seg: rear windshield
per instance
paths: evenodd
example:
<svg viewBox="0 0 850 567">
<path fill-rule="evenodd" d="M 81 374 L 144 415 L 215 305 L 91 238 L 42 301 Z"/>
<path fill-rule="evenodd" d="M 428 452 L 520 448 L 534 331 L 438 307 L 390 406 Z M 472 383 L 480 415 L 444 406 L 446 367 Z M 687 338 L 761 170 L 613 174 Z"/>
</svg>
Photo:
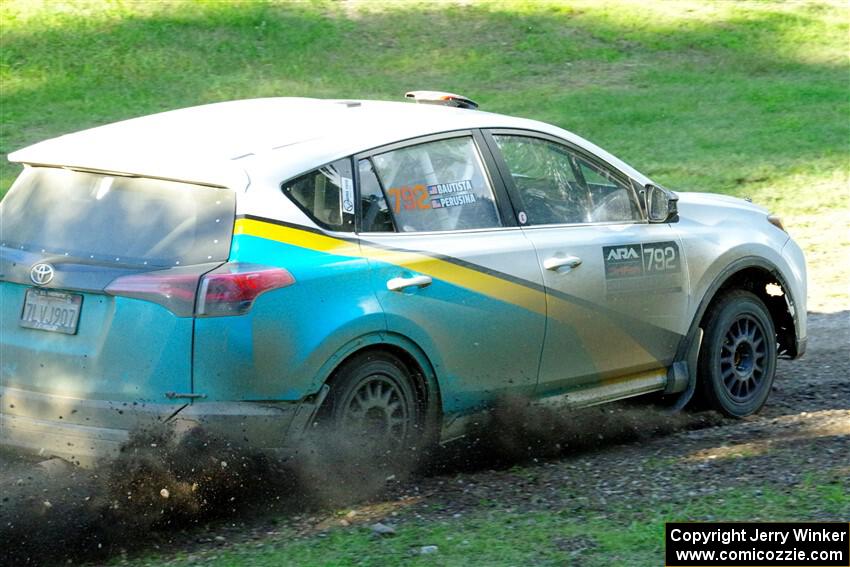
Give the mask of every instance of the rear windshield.
<svg viewBox="0 0 850 567">
<path fill-rule="evenodd" d="M 0 244 L 5 247 L 107 262 L 160 266 L 184 265 L 226 260 L 228 256 L 235 209 L 235 194 L 231 190 L 149 178 L 114 176 L 50 168 L 26 168 L 0 204 Z"/>
</svg>

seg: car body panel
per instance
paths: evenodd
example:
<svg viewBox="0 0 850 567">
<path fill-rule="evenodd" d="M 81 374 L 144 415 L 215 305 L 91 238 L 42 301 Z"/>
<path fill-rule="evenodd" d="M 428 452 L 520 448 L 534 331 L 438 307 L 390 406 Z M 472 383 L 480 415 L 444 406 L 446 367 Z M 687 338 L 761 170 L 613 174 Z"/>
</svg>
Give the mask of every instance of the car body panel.
<svg viewBox="0 0 850 567">
<path fill-rule="evenodd" d="M 519 229 L 419 234 L 365 235 L 362 244 L 371 264 L 373 287 L 386 317 L 389 330 L 411 338 L 427 353 L 437 371 L 445 413 L 463 412 L 479 408 L 502 394 L 530 395 L 535 389 L 545 326 L 546 305 L 541 276 L 530 244 Z M 389 291 L 386 284 L 393 278 L 408 278 L 426 274 L 433 281 L 428 287 Z"/>
<path fill-rule="evenodd" d="M 286 339 L 269 330 L 264 331 L 281 352 L 275 359 L 300 378 L 287 378 L 293 400 L 314 392 L 322 382 L 307 387 L 296 371 L 302 367 L 298 352 L 319 354 L 302 366 L 306 369 L 315 369 L 318 361 L 329 357 L 340 344 L 371 332 L 386 331 L 407 338 L 423 351 L 438 375 L 445 413 L 475 408 L 504 391 L 530 393 L 534 390 L 545 323 L 545 298 L 532 248 L 518 228 L 508 233 L 488 231 L 460 235 L 440 234 L 424 240 L 421 236 L 392 235 L 382 238 L 373 234 L 357 241 L 251 218 L 237 220 L 233 255 L 243 261 L 277 258 L 311 296 L 317 293 L 328 302 L 318 314 L 335 314 L 340 322 L 365 321 L 366 313 L 350 314 L 351 305 L 372 305 L 370 313 L 382 314 L 369 326 L 340 329 L 317 327 L 309 332 L 318 338 L 329 338 L 329 351 L 301 343 L 293 352 L 286 349 L 288 342 L 308 333 L 302 330 L 290 330 Z M 228 349 L 227 328 L 229 321 L 220 323 L 215 319 L 198 319 L 196 348 L 203 352 L 222 352 L 222 358 L 238 360 L 243 367 L 247 352 L 235 357 Z M 430 275 L 434 283 L 416 292 L 389 292 L 386 287 L 387 279 L 413 273 Z M 267 298 L 271 304 L 287 304 L 296 311 L 299 304 L 314 310 L 304 297 L 286 295 L 301 285 L 260 296 L 257 311 Z M 207 366 L 211 377 L 227 362 L 214 359 L 197 361 L 196 386 L 199 392 L 206 392 L 201 385 Z M 486 337 L 494 325 L 522 332 L 523 347 L 515 353 L 515 335 L 497 335 L 498 345 Z M 330 276 L 329 268 L 335 271 L 326 291 L 315 289 L 309 271 L 314 269 L 321 279 Z M 254 337 L 250 313 L 242 322 L 245 326 L 235 337 Z M 249 351 L 256 353 L 256 346 L 249 338 L 242 342 Z M 363 279 L 362 269 L 371 270 L 370 280 Z M 451 258 L 434 250 L 452 250 Z M 421 243 L 428 242 L 432 250 L 422 250 Z M 305 315 L 293 310 L 292 320 Z M 501 385 L 495 376 L 508 376 Z M 362 294 L 359 302 L 350 301 L 358 293 Z M 257 381 L 262 383 L 264 374 L 256 373 Z M 515 249 L 512 255 L 505 250 L 510 245 Z M 351 270 L 350 280 L 343 273 Z M 365 281 L 369 288 L 358 288 Z"/>
<path fill-rule="evenodd" d="M 688 330 L 684 315 L 688 300 L 688 281 L 678 253 L 676 269 L 655 275 L 618 275 L 623 266 L 642 268 L 645 258 L 641 250 L 653 244 L 679 249 L 678 239 L 668 224 L 629 223 L 582 226 L 544 226 L 522 228 L 535 247 L 541 266 L 550 258 L 573 256 L 580 259 L 582 263 L 573 269 L 543 270 L 548 302 L 546 341 L 541 362 L 539 382 L 542 393 L 579 387 L 599 382 L 603 379 L 666 367 L 672 364 L 679 341 Z M 618 263 L 613 259 L 619 255 L 625 256 Z"/>
<path fill-rule="evenodd" d="M 253 447 L 266 451 L 279 451 L 291 446 L 293 451 L 317 405 L 308 401 L 298 403 L 276 402 L 216 402 L 194 403 L 184 399 L 171 403 L 130 403 L 44 393 L 2 385 L 0 389 L 0 397 L 6 405 L 0 415 L 0 445 L 48 457 L 57 456 L 83 466 L 94 466 L 100 459 L 117 457 L 134 432 L 142 432 L 167 423 L 178 437 L 200 426 L 214 438 L 238 444 L 248 443 Z"/>
<path fill-rule="evenodd" d="M 617 158 L 581 137 L 555 126 L 532 120 L 485 112 L 399 102 L 289 98 L 260 98 L 217 103 L 169 111 L 114 123 L 50 139 L 10 153 L 9 160 L 13 162 L 76 167 L 86 169 L 132 173 L 224 186 L 243 191 L 257 179 L 275 178 L 278 183 L 324 163 L 386 144 L 439 132 L 477 128 L 523 128 L 552 134 L 584 148 L 643 183 L 650 180 Z M 256 210 L 240 210 L 240 214 L 259 214 Z M 250 183 L 245 171 L 250 171 Z"/>
<path fill-rule="evenodd" d="M 693 320 L 703 299 L 722 276 L 729 276 L 726 269 L 742 259 L 741 268 L 748 267 L 746 259 L 753 258 L 752 264 L 776 271 L 792 299 L 797 316 L 803 319 L 797 323 L 801 330 L 800 335 L 805 336 L 805 310 L 806 304 L 805 263 L 801 252 L 790 258 L 783 257 L 783 250 L 790 239 L 789 235 L 767 221 L 767 211 L 742 199 L 698 193 L 681 193 L 679 203 L 680 221 L 673 226 L 682 241 L 683 253 L 687 259 L 688 273 L 692 288 L 686 320 Z M 799 249 L 795 244 L 789 250 Z"/>
<path fill-rule="evenodd" d="M 197 318 L 194 347 L 194 392 L 212 400 L 272 400 L 295 401 L 317 392 L 326 376 L 321 376 L 316 372 L 345 345 L 361 336 L 386 330 L 385 318 L 370 285 L 369 264 L 361 255 L 356 241 L 344 241 L 296 228 L 253 219 L 237 219 L 230 260 L 284 267 L 295 279 L 296 284 L 260 295 L 249 313 L 234 317 Z"/>
<path fill-rule="evenodd" d="M 2 385 L 67 396 L 128 403 L 167 402 L 166 392 L 191 390 L 191 343 L 193 319 L 189 317 L 177 317 L 165 308 L 146 301 L 87 292 L 83 294 L 77 333 L 73 335 L 21 327 L 19 323 L 25 292 L 31 286 L 0 281 L 0 316 L 3 322 L 0 355 L 2 370 Z"/>
</svg>

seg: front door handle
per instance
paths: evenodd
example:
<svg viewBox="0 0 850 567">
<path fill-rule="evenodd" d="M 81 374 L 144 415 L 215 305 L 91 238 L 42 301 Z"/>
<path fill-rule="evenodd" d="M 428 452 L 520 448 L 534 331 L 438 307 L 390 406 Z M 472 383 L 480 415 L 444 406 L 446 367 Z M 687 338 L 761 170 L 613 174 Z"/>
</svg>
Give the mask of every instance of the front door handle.
<svg viewBox="0 0 850 567">
<path fill-rule="evenodd" d="M 432 278 L 428 276 L 420 275 L 419 275 L 406 278 L 400 277 L 393 278 L 387 281 L 387 289 L 391 291 L 402 291 L 408 288 L 413 287 L 421 288 L 429 286 L 432 282 Z"/>
<path fill-rule="evenodd" d="M 583 262 L 580 258 L 573 256 L 566 256 L 564 257 L 557 256 L 544 259 L 543 266 L 546 270 L 557 271 L 560 273 L 566 273 L 579 266 Z"/>
</svg>

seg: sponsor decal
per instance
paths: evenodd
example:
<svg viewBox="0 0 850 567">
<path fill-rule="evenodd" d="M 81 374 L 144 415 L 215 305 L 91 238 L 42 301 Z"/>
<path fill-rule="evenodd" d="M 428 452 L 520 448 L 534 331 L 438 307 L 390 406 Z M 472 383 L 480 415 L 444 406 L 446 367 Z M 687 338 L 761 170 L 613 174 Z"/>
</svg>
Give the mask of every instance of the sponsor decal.
<svg viewBox="0 0 850 567">
<path fill-rule="evenodd" d="M 462 194 L 452 195 L 431 200 L 431 205 L 432 209 L 458 206 L 468 204 L 472 204 L 476 202 L 475 195 L 471 193 L 460 193 Z"/>
<path fill-rule="evenodd" d="M 623 260 L 636 259 L 639 257 L 635 246 L 627 246 L 625 247 L 619 247 L 610 249 L 606 258 L 607 261 L 616 260 L 618 261 Z"/>
<path fill-rule="evenodd" d="M 636 291 L 670 291 L 681 290 L 681 257 L 678 243 L 671 241 L 640 244 L 626 244 L 614 246 L 606 246 L 602 248 L 605 270 L 606 286 L 608 293 Z"/>
<path fill-rule="evenodd" d="M 605 275 L 606 279 L 614 278 L 637 277 L 644 275 L 642 259 L 641 244 L 630 244 L 632 245 L 612 246 L 603 247 L 603 253 L 605 265 Z"/>
<path fill-rule="evenodd" d="M 353 214 L 355 212 L 354 205 L 354 199 L 355 201 L 353 182 L 351 178 L 341 177 L 341 207 L 343 213 Z"/>
<path fill-rule="evenodd" d="M 454 193 L 464 193 L 473 191 L 471 180 L 462 180 L 454 182 L 433 185 L 429 185 L 427 188 L 430 195 L 435 196 Z"/>
<path fill-rule="evenodd" d="M 476 203 L 476 198 L 474 194 L 471 180 L 462 180 L 454 182 L 432 185 L 427 186 L 428 193 L 431 197 L 430 205 L 432 209 L 444 208 Z"/>
</svg>

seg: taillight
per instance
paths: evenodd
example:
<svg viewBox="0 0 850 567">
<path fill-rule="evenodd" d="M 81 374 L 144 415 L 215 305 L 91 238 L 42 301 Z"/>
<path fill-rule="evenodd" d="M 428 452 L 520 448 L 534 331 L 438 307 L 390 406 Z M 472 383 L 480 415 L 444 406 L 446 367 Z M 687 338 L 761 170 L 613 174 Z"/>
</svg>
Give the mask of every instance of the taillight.
<svg viewBox="0 0 850 567">
<path fill-rule="evenodd" d="M 139 299 L 159 304 L 181 317 L 239 315 L 248 311 L 257 297 L 266 291 L 291 285 L 295 280 L 286 270 L 254 264 L 228 263 L 210 271 L 216 264 L 174 268 L 118 277 L 103 290 L 112 295 Z"/>
<path fill-rule="evenodd" d="M 264 292 L 288 286 L 296 282 L 291 274 L 283 269 L 252 264 L 228 263 L 204 276 L 201 283 L 197 307 L 197 316 L 218 316 L 239 315 L 248 311 L 256 298 Z"/>
<path fill-rule="evenodd" d="M 163 306 L 179 316 L 192 316 L 194 312 L 196 292 L 200 278 L 201 273 L 175 273 L 171 269 L 124 276 L 115 279 L 105 288 L 104 292 L 117 296 L 129 297 L 153 302 Z"/>
</svg>

